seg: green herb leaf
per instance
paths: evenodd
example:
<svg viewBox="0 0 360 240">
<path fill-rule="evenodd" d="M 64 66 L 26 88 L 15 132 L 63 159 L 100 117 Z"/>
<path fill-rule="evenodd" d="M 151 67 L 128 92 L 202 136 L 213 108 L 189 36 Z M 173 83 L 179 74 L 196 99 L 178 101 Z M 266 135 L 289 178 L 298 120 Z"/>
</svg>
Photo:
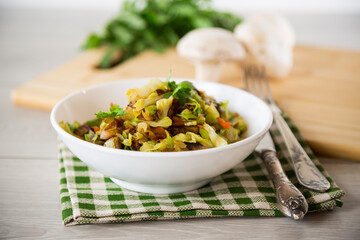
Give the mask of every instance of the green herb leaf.
<svg viewBox="0 0 360 240">
<path fill-rule="evenodd" d="M 173 91 L 176 89 L 177 85 L 175 81 L 168 81 L 168 88 Z"/>
<path fill-rule="evenodd" d="M 173 97 L 179 100 L 180 104 L 184 105 L 188 100 L 191 94 L 190 93 L 193 88 L 194 90 L 194 87 L 192 83 L 187 81 L 184 81 L 178 84 L 173 92 Z"/>
<path fill-rule="evenodd" d="M 195 116 L 189 109 L 185 109 L 179 114 L 178 115 L 178 116 L 187 121 L 197 120 L 197 116 Z"/>
<path fill-rule="evenodd" d="M 169 89 L 172 91 L 174 91 L 176 89 L 177 85 L 175 81 L 170 81 L 172 73 L 172 71 L 170 70 L 166 79 L 167 84 Z M 172 94 L 168 96 L 169 98 Z"/>
<path fill-rule="evenodd" d="M 179 104 L 184 105 L 188 100 L 191 95 L 191 91 L 195 88 L 191 82 L 185 81 L 182 82 L 178 84 L 177 85 L 175 81 L 168 81 L 168 87 L 172 92 L 165 93 L 164 96 L 166 98 L 170 98 L 168 97 L 172 96 L 177 99 L 181 103 Z"/>
<path fill-rule="evenodd" d="M 92 35 L 89 35 L 87 40 L 82 47 L 84 49 L 89 49 L 97 47 L 101 44 L 102 40 L 102 37 L 95 34 L 90 34 Z"/>
<path fill-rule="evenodd" d="M 125 0 L 118 15 L 106 25 L 101 34 L 91 34 L 82 46 L 86 49 L 103 46 L 108 46 L 109 50 L 104 57 L 100 65 L 101 68 L 108 68 L 117 63 L 123 62 L 147 49 L 151 49 L 161 53 L 167 48 L 176 45 L 179 39 L 191 30 L 202 27 L 218 27 L 230 30 L 232 31 L 237 24 L 241 22 L 241 18 L 229 13 L 219 12 L 212 9 L 209 0 L 130 0 Z M 112 61 L 112 56 L 117 52 L 121 52 L 122 59 L 116 59 L 117 62 Z"/>
<path fill-rule="evenodd" d="M 73 124 L 71 124 L 68 122 L 66 122 L 66 125 L 68 132 L 73 133 L 74 133 L 75 129 L 76 129 L 81 126 L 76 120 Z"/>
<path fill-rule="evenodd" d="M 169 83 L 171 78 L 172 72 L 172 70 L 170 70 L 167 76 L 166 81 L 168 83 Z"/>
<path fill-rule="evenodd" d="M 96 126 L 99 127 L 101 123 L 101 119 L 95 118 L 97 119 L 90 120 L 85 123 L 85 125 L 88 125 L 94 127 L 92 126 Z"/>
<path fill-rule="evenodd" d="M 109 112 L 104 112 L 100 111 L 96 114 L 95 114 L 97 118 L 101 118 L 114 117 L 122 116 L 126 114 L 126 113 L 123 109 L 118 106 L 120 105 L 116 105 L 112 107 L 110 107 Z"/>
<path fill-rule="evenodd" d="M 172 96 L 172 92 L 168 92 L 164 94 L 163 95 L 164 98 L 168 98 Z"/>
</svg>

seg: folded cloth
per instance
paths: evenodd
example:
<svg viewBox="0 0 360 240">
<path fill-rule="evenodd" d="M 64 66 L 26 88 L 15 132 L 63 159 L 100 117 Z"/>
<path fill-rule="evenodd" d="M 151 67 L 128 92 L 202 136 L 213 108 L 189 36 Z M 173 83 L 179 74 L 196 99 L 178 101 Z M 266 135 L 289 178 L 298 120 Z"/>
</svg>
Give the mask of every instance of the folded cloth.
<svg viewBox="0 0 360 240">
<path fill-rule="evenodd" d="M 262 161 L 257 154 L 253 153 L 249 157 L 232 169 L 215 178 L 208 184 L 200 189 L 184 193 L 164 195 L 148 194 L 135 192 L 121 187 L 112 182 L 110 178 L 92 169 L 71 153 L 63 143 L 59 140 L 60 176 L 61 174 L 60 188 L 62 211 L 62 217 L 64 225 L 71 225 L 95 223 L 107 223 L 152 220 L 196 218 L 228 216 L 283 216 L 277 207 L 275 193 L 267 171 Z M 275 142 L 278 157 L 288 177 L 304 195 L 309 205 L 309 211 L 318 211 L 332 209 L 336 206 L 342 207 L 341 197 L 345 194 L 332 180 L 316 158 L 301 136 L 298 130 L 288 117 L 284 117 L 287 122 L 303 147 L 318 168 L 327 178 L 331 184 L 331 188 L 325 193 L 312 192 L 303 188 L 298 182 L 291 165 L 288 161 L 289 156 L 283 141 L 275 125 L 271 127 L 270 132 Z"/>
</svg>

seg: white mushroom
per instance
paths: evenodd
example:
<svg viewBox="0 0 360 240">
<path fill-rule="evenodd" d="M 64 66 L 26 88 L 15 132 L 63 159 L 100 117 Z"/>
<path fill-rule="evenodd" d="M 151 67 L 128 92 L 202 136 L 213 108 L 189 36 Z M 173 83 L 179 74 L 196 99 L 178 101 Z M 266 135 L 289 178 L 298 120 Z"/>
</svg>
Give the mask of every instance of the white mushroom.
<svg viewBox="0 0 360 240">
<path fill-rule="evenodd" d="M 264 65 L 271 76 L 280 77 L 285 77 L 291 70 L 293 63 L 293 48 L 295 44 L 295 35 L 293 30 L 287 20 L 280 16 L 269 14 L 257 14 L 252 16 L 246 21 L 238 25 L 235 29 L 235 36 L 240 42 L 244 44 L 251 56 L 258 62 Z"/>
<path fill-rule="evenodd" d="M 229 60 L 238 60 L 244 58 L 245 54 L 245 51 L 241 44 L 237 41 L 231 32 L 220 28 L 203 28 L 194 30 L 186 34 L 178 43 L 177 50 L 180 55 L 192 61 L 196 69 L 196 79 L 203 81 L 217 81 L 218 79 L 222 63 Z"/>
</svg>

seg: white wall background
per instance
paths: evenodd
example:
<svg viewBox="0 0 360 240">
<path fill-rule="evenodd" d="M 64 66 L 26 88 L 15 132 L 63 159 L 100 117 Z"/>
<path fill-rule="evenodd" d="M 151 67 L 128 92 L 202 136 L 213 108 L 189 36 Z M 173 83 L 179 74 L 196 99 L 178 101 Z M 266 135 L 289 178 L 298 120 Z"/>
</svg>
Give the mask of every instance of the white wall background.
<svg viewBox="0 0 360 240">
<path fill-rule="evenodd" d="M 355 14 L 353 13 L 360 14 L 360 0 L 213 0 L 213 5 L 219 9 L 248 14 L 253 12 L 266 11 L 273 11 L 281 13 L 329 13 L 344 14 L 348 13 Z M 117 12 L 121 2 L 121 0 L 0 0 L 0 7 L 15 8 L 35 8 L 54 9 L 99 10 L 112 11 Z"/>
<path fill-rule="evenodd" d="M 297 43 L 301 44 L 326 47 L 336 47 L 360 50 L 360 0 L 212 0 L 214 6 L 220 10 L 233 12 L 245 18 L 255 12 L 274 12 L 285 16 L 289 21 L 295 30 Z M 53 22 L 51 26 L 63 27 L 69 23 L 70 19 L 73 19 L 71 24 L 74 30 L 71 34 L 72 38 L 69 38 L 68 47 L 70 48 L 79 47 L 87 35 L 91 32 L 101 32 L 105 24 L 116 15 L 119 10 L 122 0 L 0 0 L 0 23 L 4 26 L 19 23 L 28 16 L 30 18 L 29 22 L 33 23 L 39 21 L 39 29 L 43 26 L 42 21 L 57 21 L 56 16 L 66 16 L 68 17 L 61 17 L 57 25 Z M 19 31 L 23 31 L 24 27 L 19 26 Z M 75 44 L 69 39 L 77 39 Z M 74 16 L 74 18 L 70 18 L 67 16 Z M 17 18 L 15 14 L 20 14 Z M 66 42 L 67 38 L 62 40 Z"/>
</svg>

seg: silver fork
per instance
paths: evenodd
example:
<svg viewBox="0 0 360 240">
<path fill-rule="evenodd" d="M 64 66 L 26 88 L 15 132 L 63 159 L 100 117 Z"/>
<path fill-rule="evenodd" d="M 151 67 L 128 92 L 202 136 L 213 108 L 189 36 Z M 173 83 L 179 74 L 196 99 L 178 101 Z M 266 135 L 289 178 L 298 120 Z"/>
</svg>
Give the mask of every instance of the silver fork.
<svg viewBox="0 0 360 240">
<path fill-rule="evenodd" d="M 253 93 L 264 100 L 268 104 L 272 111 L 274 117 L 274 121 L 280 132 L 283 138 L 290 155 L 295 173 L 300 184 L 309 189 L 320 192 L 324 192 L 330 188 L 330 183 L 322 174 L 318 169 L 297 140 L 281 115 L 282 113 L 275 103 L 271 93 L 265 69 L 264 67 L 258 67 L 254 65 L 248 65 L 243 64 L 243 69 L 245 89 Z"/>
</svg>

